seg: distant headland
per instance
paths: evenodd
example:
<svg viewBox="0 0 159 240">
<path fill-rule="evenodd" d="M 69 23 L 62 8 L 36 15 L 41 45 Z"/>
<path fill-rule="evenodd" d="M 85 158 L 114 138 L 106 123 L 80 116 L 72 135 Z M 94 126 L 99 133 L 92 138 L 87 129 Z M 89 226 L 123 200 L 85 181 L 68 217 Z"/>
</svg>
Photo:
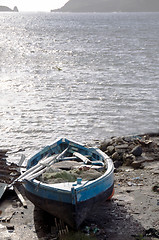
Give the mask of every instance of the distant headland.
<svg viewBox="0 0 159 240">
<path fill-rule="evenodd" d="M 69 0 L 62 8 L 54 10 L 51 10 L 51 12 L 159 12 L 159 0 L 79 0 Z"/>
<path fill-rule="evenodd" d="M 0 6 L 0 12 L 19 12 L 17 7 L 15 6 L 13 10 L 6 6 Z"/>
</svg>

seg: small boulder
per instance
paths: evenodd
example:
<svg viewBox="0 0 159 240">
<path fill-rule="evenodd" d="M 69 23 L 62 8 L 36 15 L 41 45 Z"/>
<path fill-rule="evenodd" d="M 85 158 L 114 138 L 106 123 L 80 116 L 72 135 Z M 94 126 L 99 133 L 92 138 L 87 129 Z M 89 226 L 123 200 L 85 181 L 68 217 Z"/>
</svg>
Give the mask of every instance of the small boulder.
<svg viewBox="0 0 159 240">
<path fill-rule="evenodd" d="M 141 156 L 142 152 L 142 148 L 139 144 L 138 146 L 134 147 L 131 152 L 134 156 Z"/>
<path fill-rule="evenodd" d="M 116 143 L 117 144 L 119 145 L 120 144 L 125 144 L 125 142 L 122 137 L 118 137 L 118 139 L 117 137 L 115 141 Z"/>
<path fill-rule="evenodd" d="M 154 185 L 156 186 L 153 186 L 152 190 L 155 192 L 159 193 L 159 185 Z"/>
<path fill-rule="evenodd" d="M 122 166 L 122 162 L 120 161 L 116 161 L 118 160 L 114 161 L 114 167 L 116 168 L 120 168 L 118 167 Z"/>
<path fill-rule="evenodd" d="M 133 161 L 131 164 L 131 165 L 134 169 L 138 169 L 141 168 L 142 164 L 142 162 L 137 161 Z"/>
<path fill-rule="evenodd" d="M 128 144 L 121 144 L 123 145 L 118 145 L 115 147 L 115 151 L 119 153 L 123 153 L 128 151 Z"/>
<path fill-rule="evenodd" d="M 116 152 L 114 152 L 111 157 L 114 161 L 116 160 L 120 160 L 120 155 Z"/>
<path fill-rule="evenodd" d="M 8 225 L 6 226 L 7 230 L 12 231 L 14 231 L 15 230 L 14 225 Z"/>
<path fill-rule="evenodd" d="M 132 154 L 126 154 L 124 155 L 123 156 L 123 161 L 125 166 L 131 166 L 131 165 L 136 159 L 136 157 Z"/>
<path fill-rule="evenodd" d="M 104 153 L 107 149 L 107 148 L 110 144 L 110 142 L 108 141 L 103 141 L 99 147 L 101 151 L 102 150 Z"/>
<path fill-rule="evenodd" d="M 112 144 L 111 146 L 108 146 L 107 149 L 108 153 L 113 154 L 115 152 L 115 148 Z"/>
</svg>

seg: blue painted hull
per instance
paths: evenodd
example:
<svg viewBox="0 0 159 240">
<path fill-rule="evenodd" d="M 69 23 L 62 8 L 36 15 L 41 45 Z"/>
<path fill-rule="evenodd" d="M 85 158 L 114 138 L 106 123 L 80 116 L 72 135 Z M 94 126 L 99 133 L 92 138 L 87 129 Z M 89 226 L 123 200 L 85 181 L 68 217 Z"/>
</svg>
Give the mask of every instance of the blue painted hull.
<svg viewBox="0 0 159 240">
<path fill-rule="evenodd" d="M 70 189 L 60 188 L 53 184 L 47 184 L 37 181 L 39 180 L 26 181 L 25 185 L 26 195 L 33 203 L 46 211 L 59 218 L 60 218 L 69 225 L 74 228 L 78 228 L 84 220 L 92 207 L 93 206 L 101 201 L 108 199 L 112 195 L 113 191 L 114 181 L 114 168 L 112 160 L 105 154 L 98 149 L 92 148 L 87 148 L 79 144 L 73 142 L 66 139 L 61 139 L 50 146 L 47 147 L 31 158 L 28 162 L 28 168 L 37 164 L 40 159 L 49 153 L 55 154 L 69 146 L 79 152 L 86 155 L 91 155 L 93 159 L 104 161 L 107 166 L 105 173 L 100 177 L 94 180 L 86 182 L 82 182 L 81 184 L 69 183 L 73 185 L 71 185 Z"/>
</svg>

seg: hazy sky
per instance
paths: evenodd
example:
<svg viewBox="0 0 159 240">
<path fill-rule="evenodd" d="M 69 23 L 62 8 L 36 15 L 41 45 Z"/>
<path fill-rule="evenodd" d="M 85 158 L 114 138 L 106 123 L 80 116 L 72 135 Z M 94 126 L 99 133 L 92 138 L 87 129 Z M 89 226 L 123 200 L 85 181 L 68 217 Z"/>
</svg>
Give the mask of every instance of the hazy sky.
<svg viewBox="0 0 159 240">
<path fill-rule="evenodd" d="M 1 5 L 6 6 L 12 8 L 13 10 L 14 6 L 17 6 L 19 10 L 20 11 L 49 11 L 49 13 L 51 9 L 54 9 L 62 7 L 68 0 L 0 0 L 0 7 Z"/>
</svg>

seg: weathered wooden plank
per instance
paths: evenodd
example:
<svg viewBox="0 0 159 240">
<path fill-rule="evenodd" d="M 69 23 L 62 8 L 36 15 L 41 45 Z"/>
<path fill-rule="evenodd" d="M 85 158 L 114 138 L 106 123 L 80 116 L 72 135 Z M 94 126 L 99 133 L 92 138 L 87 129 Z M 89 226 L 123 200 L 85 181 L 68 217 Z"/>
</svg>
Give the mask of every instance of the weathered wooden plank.
<svg viewBox="0 0 159 240">
<path fill-rule="evenodd" d="M 20 192 L 17 188 L 18 187 L 14 186 L 14 189 L 17 195 L 23 206 L 23 207 L 27 208 L 27 204 L 24 198 Z"/>
<path fill-rule="evenodd" d="M 77 157 L 82 160 L 85 164 L 90 163 L 92 162 L 87 158 L 87 157 L 83 155 L 78 152 L 73 152 L 73 155 Z"/>
</svg>

